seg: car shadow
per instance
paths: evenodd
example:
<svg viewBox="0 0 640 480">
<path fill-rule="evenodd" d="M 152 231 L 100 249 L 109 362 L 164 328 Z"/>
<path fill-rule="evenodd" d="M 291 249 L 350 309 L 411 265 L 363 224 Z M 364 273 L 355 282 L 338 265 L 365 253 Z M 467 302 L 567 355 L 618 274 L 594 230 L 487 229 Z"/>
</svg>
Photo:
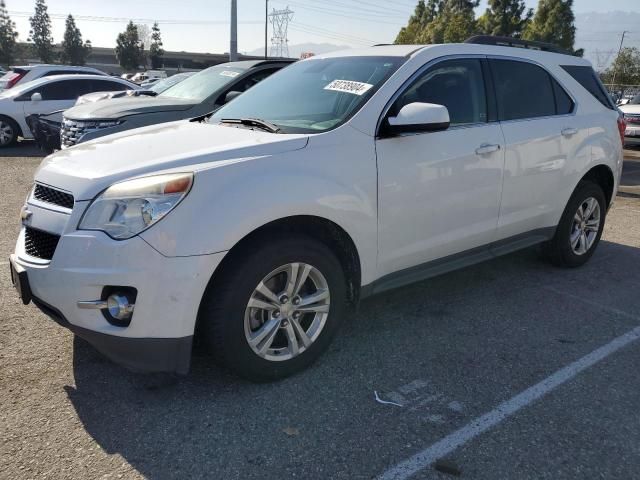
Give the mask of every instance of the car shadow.
<svg viewBox="0 0 640 480">
<path fill-rule="evenodd" d="M 640 249 L 603 241 L 591 262 L 581 269 L 563 270 L 540 261 L 533 248 L 367 299 L 356 314 L 347 319 L 340 335 L 318 363 L 296 376 L 275 383 L 253 384 L 230 375 L 216 367 L 204 353 L 196 352 L 189 376 L 135 374 L 109 362 L 81 339 L 75 338 L 73 365 L 76 385 L 64 387 L 85 429 L 107 454 L 119 454 L 143 476 L 153 479 L 176 478 L 269 478 L 299 476 L 308 468 L 308 478 L 353 477 L 354 471 L 369 479 L 371 474 L 344 460 L 345 451 L 357 447 L 341 439 L 344 432 L 360 429 L 359 449 L 369 444 L 382 448 L 386 435 L 393 436 L 393 425 L 380 428 L 388 433 L 378 433 L 376 426 L 385 422 L 375 403 L 363 405 L 361 391 L 372 392 L 381 376 L 417 378 L 415 372 L 429 370 L 434 362 L 455 377 L 460 361 L 446 348 L 433 357 L 422 353 L 439 346 L 427 344 L 435 331 L 440 343 L 463 341 L 478 342 L 480 351 L 491 334 L 502 341 L 526 344 L 530 337 L 508 338 L 512 326 L 514 332 L 522 330 L 519 315 L 503 313 L 526 297 L 548 298 L 547 285 L 588 287 L 592 278 L 591 301 L 612 302 L 625 281 L 627 268 L 640 269 Z M 471 322 L 472 335 L 460 333 L 468 319 L 454 312 L 459 308 L 481 313 L 496 323 L 488 327 Z M 578 301 L 559 314 L 569 322 L 581 322 Z M 385 459 L 378 459 L 374 449 L 365 454 L 374 474 Z M 306 437 L 293 428 L 305 422 L 315 425 Z M 423 344 L 408 361 L 402 350 L 411 351 L 417 342 Z M 343 459 L 353 470 L 337 472 Z M 573 348 L 573 344 L 558 344 L 558 348 Z M 506 379 L 511 365 L 505 365 Z M 519 301 L 508 292 L 517 292 Z M 616 280 L 607 284 L 607 276 Z"/>
<path fill-rule="evenodd" d="M 0 149 L 0 157 L 44 157 L 48 154 L 42 150 L 37 146 L 35 142 L 27 140 L 22 140 L 11 146 Z"/>
</svg>

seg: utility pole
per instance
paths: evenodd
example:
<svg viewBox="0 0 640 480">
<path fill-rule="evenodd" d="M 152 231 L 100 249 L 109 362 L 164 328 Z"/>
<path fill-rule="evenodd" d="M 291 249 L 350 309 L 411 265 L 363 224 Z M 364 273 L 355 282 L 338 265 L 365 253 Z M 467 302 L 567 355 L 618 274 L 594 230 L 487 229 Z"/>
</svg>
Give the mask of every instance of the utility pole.
<svg viewBox="0 0 640 480">
<path fill-rule="evenodd" d="M 238 61 L 237 46 L 237 0 L 231 0 L 231 14 L 230 37 L 230 42 L 229 61 Z"/>
<path fill-rule="evenodd" d="M 268 55 L 267 51 L 268 41 L 268 0 L 265 0 L 265 18 L 264 39 L 264 58 L 267 59 Z"/>
<path fill-rule="evenodd" d="M 623 47 L 623 44 L 626 33 L 628 33 L 627 31 L 623 31 L 621 40 L 618 52 L 618 56 L 616 58 L 616 62 L 620 55 L 621 51 Z M 616 64 L 613 73 L 612 83 L 612 87 L 616 88 L 615 87 L 615 82 L 617 74 L 618 65 Z"/>
</svg>

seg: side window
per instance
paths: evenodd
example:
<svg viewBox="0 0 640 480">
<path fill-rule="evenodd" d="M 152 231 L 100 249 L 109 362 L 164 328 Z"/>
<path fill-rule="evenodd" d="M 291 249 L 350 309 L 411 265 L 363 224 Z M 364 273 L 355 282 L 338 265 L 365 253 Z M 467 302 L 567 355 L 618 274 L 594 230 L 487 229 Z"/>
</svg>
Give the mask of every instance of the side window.
<svg viewBox="0 0 640 480">
<path fill-rule="evenodd" d="M 574 105 L 573 101 L 562 87 L 552 78 L 551 80 L 554 92 L 555 99 L 556 103 L 556 114 L 561 115 L 565 115 L 569 114 L 573 111 Z"/>
<path fill-rule="evenodd" d="M 92 91 L 98 92 L 101 91 L 121 91 L 130 89 L 130 87 L 124 84 L 118 82 L 103 80 L 92 80 Z"/>
<path fill-rule="evenodd" d="M 254 73 L 241 80 L 237 82 L 227 89 L 220 95 L 216 101 L 216 104 L 220 105 L 225 103 L 226 95 L 230 92 L 244 92 L 269 76 L 277 71 L 279 69 L 265 69 Z"/>
<path fill-rule="evenodd" d="M 62 81 L 58 81 L 47 84 L 38 89 L 33 90 L 41 93 L 43 100 L 75 100 L 81 95 L 91 92 L 91 80 L 64 80 Z"/>
<path fill-rule="evenodd" d="M 609 109 L 616 109 L 592 68 L 588 66 L 560 66 L 579 83 L 594 97 L 604 106 Z"/>
<path fill-rule="evenodd" d="M 449 111 L 451 125 L 461 125 L 487 122 L 487 104 L 482 69 L 480 60 L 472 59 L 460 59 L 440 62 L 417 78 L 396 101 L 389 114 L 394 115 L 405 105 L 416 102 L 437 104 L 446 106 Z"/>
<path fill-rule="evenodd" d="M 551 116 L 556 114 L 554 91 L 551 77 L 544 69 L 530 63 L 510 60 L 490 60 L 494 80 L 498 106 L 498 116 L 501 121 Z"/>
<path fill-rule="evenodd" d="M 238 91 L 243 92 L 247 90 L 258 83 L 277 71 L 277 69 L 267 69 L 265 70 L 261 70 L 250 75 L 236 84 L 230 88 L 230 91 Z"/>
</svg>

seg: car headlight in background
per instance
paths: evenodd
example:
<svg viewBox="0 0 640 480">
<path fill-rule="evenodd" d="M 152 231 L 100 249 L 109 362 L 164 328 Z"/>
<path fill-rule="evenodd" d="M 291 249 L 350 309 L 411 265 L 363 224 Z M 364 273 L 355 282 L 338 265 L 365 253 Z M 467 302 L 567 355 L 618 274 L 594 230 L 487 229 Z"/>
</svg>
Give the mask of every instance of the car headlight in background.
<svg viewBox="0 0 640 480">
<path fill-rule="evenodd" d="M 139 178 L 114 184 L 93 200 L 81 219 L 78 229 L 83 230 L 99 230 L 118 240 L 131 238 L 145 230 L 158 221 L 174 208 L 189 192 L 193 182 L 193 173 L 179 173 L 177 174 L 166 174 Z"/>
</svg>

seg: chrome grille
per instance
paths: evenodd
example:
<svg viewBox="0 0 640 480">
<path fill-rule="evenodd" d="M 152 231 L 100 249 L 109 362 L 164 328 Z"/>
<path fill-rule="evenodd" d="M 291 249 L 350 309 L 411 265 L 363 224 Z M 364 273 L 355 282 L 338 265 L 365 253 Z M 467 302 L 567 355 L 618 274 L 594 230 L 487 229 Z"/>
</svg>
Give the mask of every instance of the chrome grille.
<svg viewBox="0 0 640 480">
<path fill-rule="evenodd" d="M 47 260 L 51 260 L 55 251 L 60 238 L 60 236 L 32 228 L 26 226 L 25 231 L 25 249 L 26 253 L 34 257 L 35 257 Z"/>
<path fill-rule="evenodd" d="M 74 197 L 70 194 L 53 188 L 38 184 L 36 184 L 34 188 L 33 197 L 38 200 L 67 208 L 72 209 L 74 205 Z"/>
<path fill-rule="evenodd" d="M 85 134 L 98 130 L 113 127 L 122 122 L 118 121 L 79 121 L 63 118 L 60 131 L 61 145 L 64 148 L 76 145 Z"/>
</svg>

